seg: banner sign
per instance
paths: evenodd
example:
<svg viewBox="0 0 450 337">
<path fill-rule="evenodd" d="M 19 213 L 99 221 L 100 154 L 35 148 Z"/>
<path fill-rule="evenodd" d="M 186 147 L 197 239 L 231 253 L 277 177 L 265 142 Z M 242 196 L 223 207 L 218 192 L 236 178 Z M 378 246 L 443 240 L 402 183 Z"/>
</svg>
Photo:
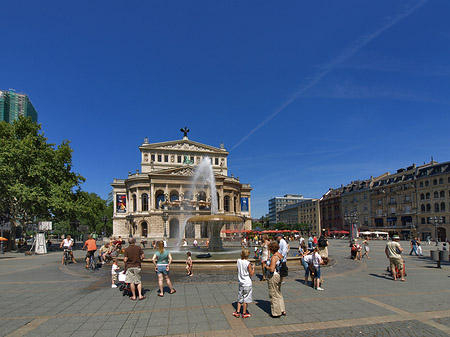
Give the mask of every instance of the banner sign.
<svg viewBox="0 0 450 337">
<path fill-rule="evenodd" d="M 241 197 L 241 212 L 249 212 L 248 197 Z"/>
<path fill-rule="evenodd" d="M 119 213 L 126 213 L 126 194 L 117 194 L 116 205 L 116 212 Z"/>
</svg>

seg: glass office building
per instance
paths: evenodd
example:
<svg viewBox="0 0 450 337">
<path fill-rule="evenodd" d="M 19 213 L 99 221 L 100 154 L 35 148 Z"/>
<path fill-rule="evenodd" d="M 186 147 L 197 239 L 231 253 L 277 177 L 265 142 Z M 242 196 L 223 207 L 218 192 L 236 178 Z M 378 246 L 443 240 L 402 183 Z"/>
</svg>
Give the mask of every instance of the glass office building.
<svg viewBox="0 0 450 337">
<path fill-rule="evenodd" d="M 37 112 L 27 95 L 18 93 L 11 89 L 7 91 L 0 91 L 0 122 L 3 121 L 10 123 L 19 118 L 19 116 L 30 117 L 33 121 L 37 122 Z"/>
</svg>

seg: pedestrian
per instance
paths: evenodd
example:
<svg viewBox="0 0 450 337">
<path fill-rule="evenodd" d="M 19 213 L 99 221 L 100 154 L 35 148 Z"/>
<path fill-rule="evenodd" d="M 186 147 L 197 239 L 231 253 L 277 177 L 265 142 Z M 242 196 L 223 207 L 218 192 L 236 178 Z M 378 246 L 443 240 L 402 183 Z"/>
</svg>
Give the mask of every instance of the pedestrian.
<svg viewBox="0 0 450 337">
<path fill-rule="evenodd" d="M 321 284 L 321 270 L 320 265 L 325 263 L 324 262 L 319 254 L 319 250 L 318 246 L 316 246 L 312 254 L 312 262 L 314 269 L 314 276 L 315 274 L 314 281 L 314 289 L 315 289 L 319 291 L 325 290 L 320 286 Z"/>
<path fill-rule="evenodd" d="M 322 258 L 327 257 L 328 257 L 328 245 L 329 245 L 328 241 L 324 235 L 321 235 L 318 240 L 319 253 Z"/>
<path fill-rule="evenodd" d="M 281 290 L 281 278 L 279 272 L 281 264 L 281 261 L 283 258 L 279 251 L 279 245 L 277 241 L 269 243 L 269 252 L 273 254 L 270 260 L 266 262 L 265 268 L 267 273 L 269 296 L 270 301 L 271 305 L 271 317 L 276 318 L 283 316 L 281 315 L 286 315 L 284 299 Z"/>
<path fill-rule="evenodd" d="M 248 318 L 252 316 L 248 311 L 248 306 L 252 301 L 252 280 L 251 278 L 254 274 L 254 266 L 248 260 L 250 252 L 247 248 L 243 248 L 241 252 L 241 258 L 237 260 L 237 264 L 238 280 L 239 284 L 238 293 L 237 310 L 233 314 L 233 316 L 238 318 L 240 317 L 241 305 L 242 307 L 242 318 Z"/>
<path fill-rule="evenodd" d="M 126 278 L 125 282 L 130 284 L 130 288 L 132 295 L 131 300 L 135 300 L 137 299 L 142 300 L 147 297 L 142 295 L 141 269 L 141 263 L 144 258 L 144 252 L 141 246 L 136 246 L 136 241 L 132 236 L 129 240 L 129 245 L 124 251 L 124 261 L 126 272 Z M 138 297 L 136 297 L 136 289 L 137 287 Z"/>
<path fill-rule="evenodd" d="M 198 241 L 195 239 L 194 238 L 193 245 L 195 247 L 199 246 L 198 245 Z"/>
<path fill-rule="evenodd" d="M 112 288 L 117 288 L 117 285 L 114 283 L 116 282 L 118 277 L 117 274 L 120 268 L 118 265 L 118 258 L 114 258 L 111 270 L 112 282 Z"/>
<path fill-rule="evenodd" d="M 367 256 L 367 259 L 370 259 L 369 254 L 370 249 L 369 246 L 368 240 L 364 240 L 363 242 L 364 254 L 362 255 L 362 259 L 365 256 Z"/>
<path fill-rule="evenodd" d="M 288 253 L 290 248 L 289 245 L 284 238 L 284 235 L 280 233 L 278 233 L 275 237 L 279 245 L 279 251 L 282 256 L 281 265 L 287 263 L 287 259 Z M 281 277 L 282 273 L 281 275 L 280 273 L 281 281 L 283 284 L 283 278 L 285 277 Z M 287 275 L 282 275 L 285 276 Z"/>
<path fill-rule="evenodd" d="M 421 242 L 419 238 L 417 240 L 417 251 L 420 256 L 423 256 L 423 252 Z"/>
<path fill-rule="evenodd" d="M 413 238 L 410 243 L 411 249 L 410 254 L 408 255 L 412 255 L 413 251 L 417 257 L 418 256 L 417 247 L 417 238 Z"/>
<path fill-rule="evenodd" d="M 269 258 L 269 253 L 268 246 L 270 242 L 267 235 L 265 234 L 264 234 L 261 239 L 262 243 L 261 245 L 262 251 L 260 258 L 262 270 L 262 276 L 261 281 L 266 281 L 266 272 L 264 267 L 266 263 Z"/>
<path fill-rule="evenodd" d="M 395 235 L 391 238 L 394 239 L 386 244 L 385 253 L 389 260 L 391 273 L 395 282 L 397 279 L 396 267 L 400 271 L 401 275 L 401 281 L 405 282 L 404 275 L 404 271 L 403 264 L 404 262 L 400 255 L 403 250 L 400 245 L 399 242 L 400 239 L 398 235 Z"/>
<path fill-rule="evenodd" d="M 305 280 L 304 284 L 307 285 L 308 283 L 309 276 L 311 275 L 311 281 L 313 281 L 313 280 L 310 268 L 310 264 L 312 264 L 312 256 L 310 252 L 306 248 L 306 246 L 304 242 L 301 247 L 301 256 L 300 254 L 301 259 L 301 263 L 304 268 L 305 274 Z"/>
<path fill-rule="evenodd" d="M 158 297 L 164 297 L 163 282 L 163 276 L 170 290 L 169 294 L 173 294 L 177 291 L 173 287 L 171 281 L 169 277 L 170 264 L 172 263 L 172 257 L 169 251 L 164 249 L 164 244 L 161 240 L 158 243 L 158 251 L 155 252 L 152 259 L 158 279 L 159 291 Z"/>
<path fill-rule="evenodd" d="M 191 252 L 188 251 L 187 254 L 186 266 L 187 276 L 193 276 L 193 271 L 192 273 L 193 267 L 193 263 L 191 255 Z"/>
</svg>

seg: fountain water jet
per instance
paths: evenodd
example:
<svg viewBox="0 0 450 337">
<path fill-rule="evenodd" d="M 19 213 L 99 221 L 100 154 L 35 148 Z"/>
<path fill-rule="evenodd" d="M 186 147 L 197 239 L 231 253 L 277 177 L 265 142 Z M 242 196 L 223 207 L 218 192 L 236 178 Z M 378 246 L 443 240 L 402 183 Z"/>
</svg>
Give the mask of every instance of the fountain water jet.
<svg viewBox="0 0 450 337">
<path fill-rule="evenodd" d="M 192 188 L 194 191 L 197 186 L 205 185 L 209 186 L 211 197 L 210 205 L 211 215 L 195 215 L 188 218 L 183 222 L 178 241 L 178 247 L 179 247 L 184 236 L 185 230 L 187 224 L 200 224 L 201 226 L 206 225 L 209 238 L 209 242 L 208 251 L 222 251 L 223 249 L 222 241 L 220 237 L 220 231 L 224 224 L 243 224 L 245 220 L 243 217 L 232 215 L 226 215 L 218 214 L 218 204 L 215 178 L 211 163 L 211 159 L 205 156 L 195 169 L 192 181 Z"/>
</svg>

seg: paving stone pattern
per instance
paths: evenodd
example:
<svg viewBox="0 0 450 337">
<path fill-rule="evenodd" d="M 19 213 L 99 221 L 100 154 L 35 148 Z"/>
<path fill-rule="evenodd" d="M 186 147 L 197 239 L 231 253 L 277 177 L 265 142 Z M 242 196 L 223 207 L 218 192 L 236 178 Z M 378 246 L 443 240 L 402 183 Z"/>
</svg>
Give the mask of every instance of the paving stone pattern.
<svg viewBox="0 0 450 337">
<path fill-rule="evenodd" d="M 0 257 L 0 336 L 161 336 L 168 335 L 197 336 L 294 336 L 311 334 L 323 336 L 446 336 L 450 331 L 450 292 L 448 288 L 450 265 L 443 262 L 443 269 L 436 269 L 436 264 L 427 257 L 434 246 L 424 246 L 425 257 L 405 256 L 408 275 L 405 282 L 393 282 L 386 270 L 388 262 L 384 254 L 385 241 L 371 242 L 371 260 L 355 261 L 349 259 L 348 241 L 330 240 L 329 251 L 334 263 L 322 270 L 325 291 L 319 292 L 304 284 L 304 272 L 299 262 L 290 262 L 289 273 L 282 290 L 286 303 L 287 316 L 276 319 L 270 317 L 270 305 L 266 282 L 260 282 L 260 268 L 256 269 L 257 274 L 253 278 L 253 302 L 248 308 L 253 317 L 246 319 L 231 316 L 236 307 L 238 285 L 235 268 L 220 268 L 202 269 L 194 267 L 194 277 L 186 277 L 183 266 L 171 270 L 171 278 L 178 293 L 170 295 L 166 292 L 163 298 L 157 297 L 157 281 L 154 271 L 150 268 L 143 270 L 143 282 L 147 299 L 140 301 L 132 301 L 110 286 L 110 266 L 106 266 L 95 272 L 84 269 L 82 261 L 83 251 L 75 251 L 75 256 L 80 263 L 60 266 L 61 253 L 57 252 L 39 256 L 28 256 L 10 253 Z M 402 241 L 402 246 L 406 248 L 408 243 Z"/>
</svg>

